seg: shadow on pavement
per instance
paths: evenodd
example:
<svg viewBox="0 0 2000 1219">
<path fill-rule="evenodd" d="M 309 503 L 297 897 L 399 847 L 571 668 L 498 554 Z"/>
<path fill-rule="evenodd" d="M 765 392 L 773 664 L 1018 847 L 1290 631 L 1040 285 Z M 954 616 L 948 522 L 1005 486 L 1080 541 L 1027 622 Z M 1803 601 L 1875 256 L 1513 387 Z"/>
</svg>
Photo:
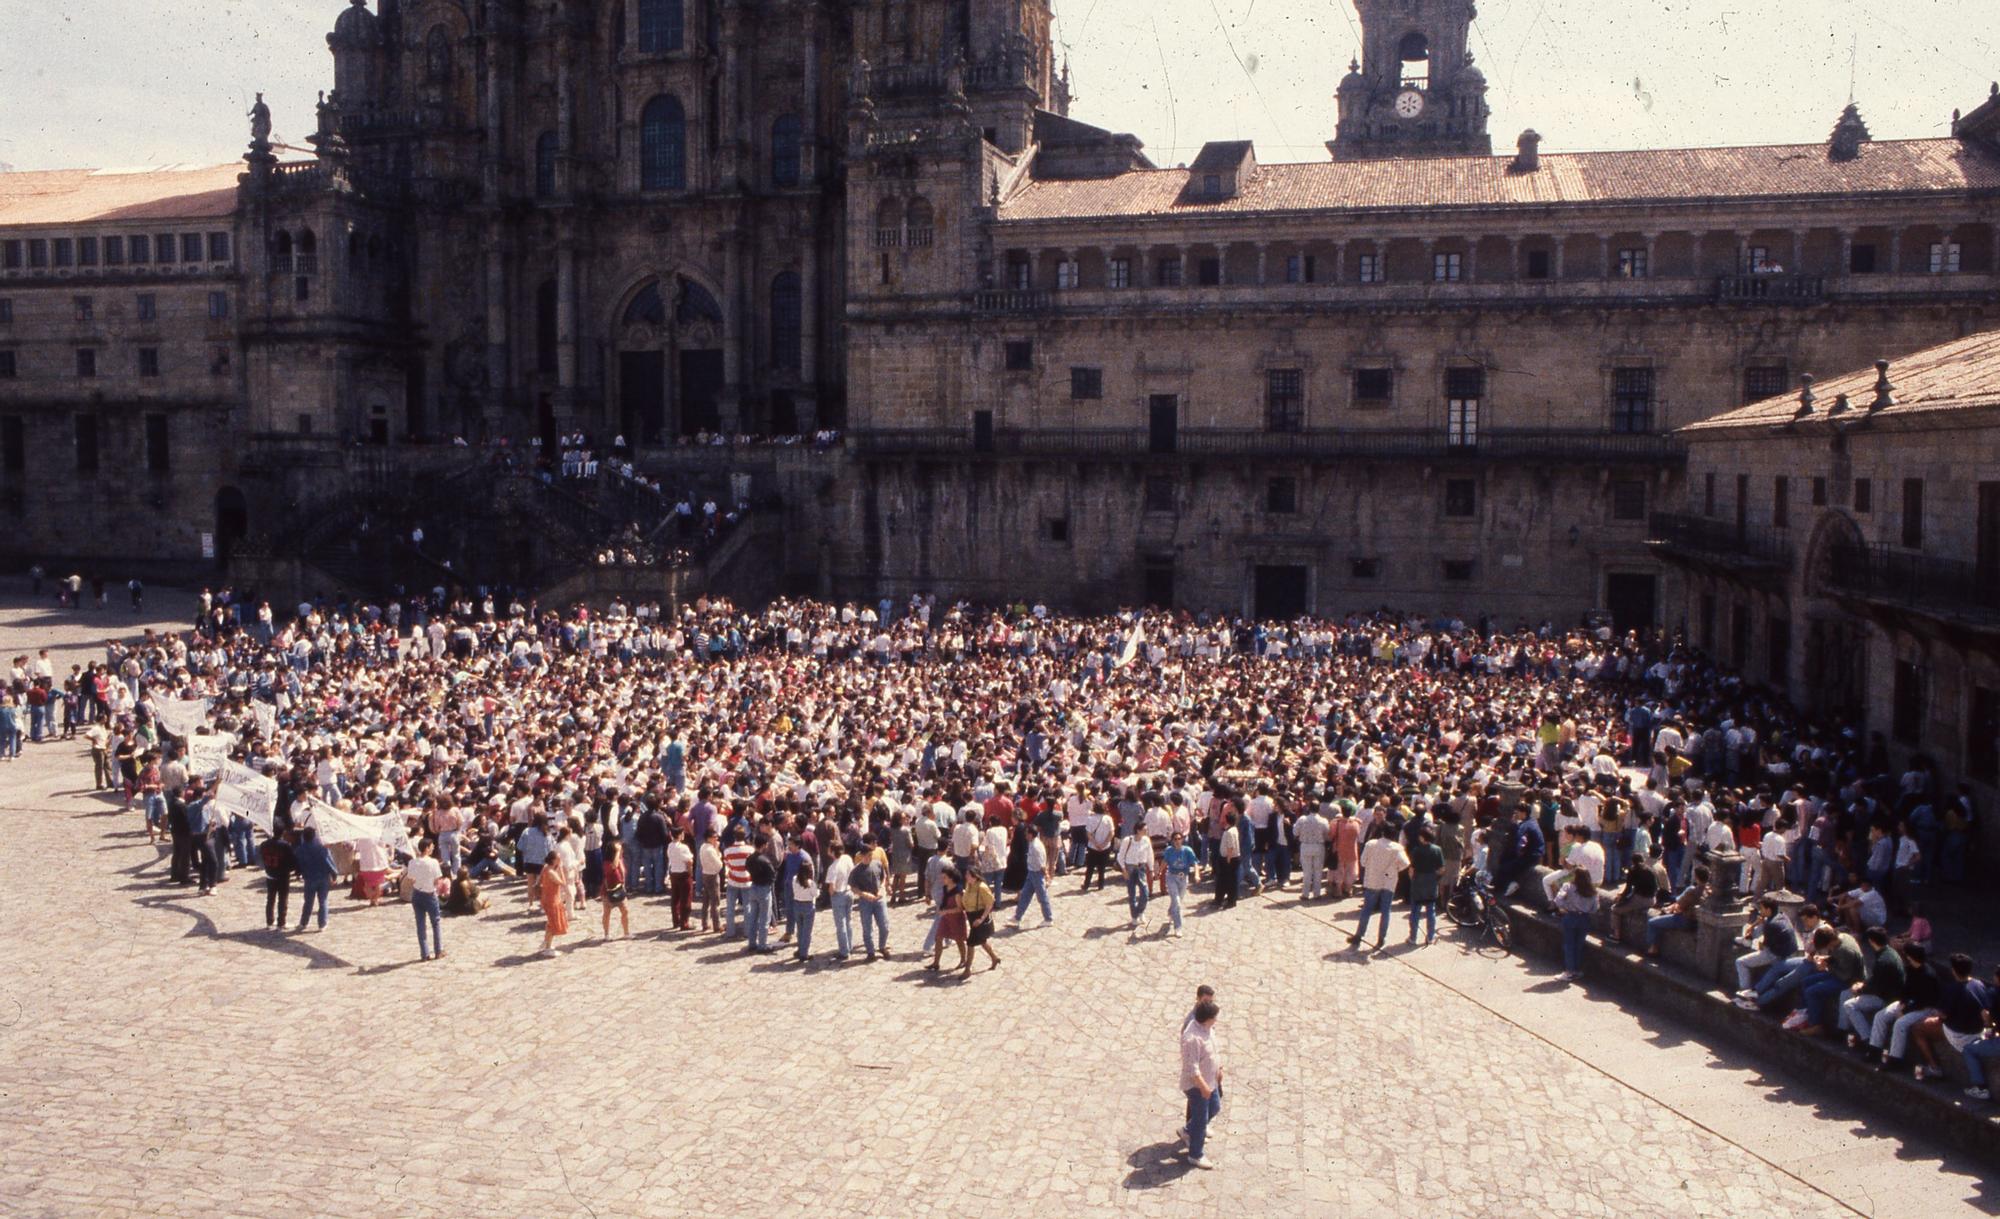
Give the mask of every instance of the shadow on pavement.
<svg viewBox="0 0 2000 1219">
<path fill-rule="evenodd" d="M 1122 1183 L 1125 1189 L 1155 1189 L 1171 1184 L 1195 1170 L 1186 1158 L 1179 1142 L 1175 1140 L 1148 1145 L 1137 1149 L 1128 1156 L 1127 1162 L 1132 1168 Z"/>
</svg>

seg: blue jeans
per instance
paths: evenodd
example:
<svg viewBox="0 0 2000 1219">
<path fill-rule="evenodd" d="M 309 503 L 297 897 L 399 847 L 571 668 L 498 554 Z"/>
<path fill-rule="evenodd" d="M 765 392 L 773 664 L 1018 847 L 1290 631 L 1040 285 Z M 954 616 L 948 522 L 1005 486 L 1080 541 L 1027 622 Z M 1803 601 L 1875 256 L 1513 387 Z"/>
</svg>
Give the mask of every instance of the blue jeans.
<svg viewBox="0 0 2000 1219">
<path fill-rule="evenodd" d="M 1372 917 L 1379 911 L 1381 917 L 1380 930 L 1377 939 L 1378 944 L 1386 939 L 1387 929 L 1390 924 L 1394 889 L 1375 890 L 1363 888 L 1364 903 L 1359 927 L 1352 938 L 1356 940 L 1366 939 L 1366 932 Z"/>
<path fill-rule="evenodd" d="M 812 901 L 794 898 L 792 902 L 792 922 L 797 943 L 796 955 L 798 960 L 805 961 L 809 959 L 812 936 L 816 914 L 816 904 Z"/>
<path fill-rule="evenodd" d="M 1838 978 L 1825 971 L 1815 970 L 1804 981 L 1801 991 L 1801 1005 L 1805 1010 L 1810 1024 L 1825 1028 L 1834 1027 L 1837 1017 L 1837 1002 L 1847 988 Z"/>
<path fill-rule="evenodd" d="M 1985 1088 L 1987 1065 L 1990 1060 L 2000 1059 L 2000 1036 L 1987 1036 L 1966 1045 L 1962 1052 L 1970 1084 L 1974 1088 Z"/>
<path fill-rule="evenodd" d="M 1586 936 L 1591 925 L 1591 916 L 1586 913 L 1564 913 L 1561 919 L 1562 948 L 1565 973 L 1580 974 Z"/>
<path fill-rule="evenodd" d="M 1135 923 L 1143 918 L 1149 899 L 1147 872 L 1143 867 L 1126 868 L 1125 876 L 1127 889 L 1128 907 Z"/>
<path fill-rule="evenodd" d="M 1669 930 L 1693 928 L 1695 924 L 1691 918 L 1677 913 L 1670 913 L 1649 918 L 1645 935 L 1645 947 L 1650 950 L 1656 947 L 1661 937 Z"/>
<path fill-rule="evenodd" d="M 1026 879 L 1017 899 L 1014 921 L 1018 922 L 1029 907 L 1031 900 L 1038 899 L 1043 916 L 1045 921 L 1053 921 L 1052 905 L 1047 892 L 1044 873 L 1031 869 L 1026 872 Z"/>
<path fill-rule="evenodd" d="M 165 824 L 167 814 L 167 804 L 164 795 L 157 793 L 144 797 L 144 813 L 146 821 L 149 826 Z"/>
<path fill-rule="evenodd" d="M 319 928 L 324 929 L 327 919 L 327 900 L 331 882 L 330 878 L 317 880 L 306 879 L 302 884 L 303 902 L 298 926 L 303 930 L 314 909 L 315 898 L 318 911 L 317 920 Z"/>
<path fill-rule="evenodd" d="M 732 937 L 735 933 L 740 910 L 747 910 L 749 887 L 725 884 L 725 925 L 723 934 L 725 939 Z"/>
<path fill-rule="evenodd" d="M 415 917 L 421 957 L 427 961 L 433 953 L 430 946 L 434 944 L 437 953 L 442 954 L 440 911 L 439 900 L 434 892 L 412 892 L 411 903 Z M 428 943 L 426 936 L 428 929 Z"/>
<path fill-rule="evenodd" d="M 229 823 L 228 832 L 236 866 L 246 868 L 253 864 L 255 853 L 254 826 L 247 818 L 232 816 Z"/>
<path fill-rule="evenodd" d="M 859 900 L 864 948 L 868 955 L 872 956 L 878 952 L 887 953 L 888 922 L 886 915 L 886 902 L 882 900 Z"/>
<path fill-rule="evenodd" d="M 1189 874 L 1169 872 L 1166 877 L 1166 887 L 1169 904 L 1169 918 L 1176 931 L 1181 930 L 1183 925 L 1183 904 L 1189 883 Z"/>
<path fill-rule="evenodd" d="M 746 946 L 753 951 L 762 951 L 768 948 L 773 892 L 769 885 L 750 885 L 744 891 L 746 939 Z"/>
<path fill-rule="evenodd" d="M 638 855 L 639 882 L 638 890 L 643 893 L 656 895 L 664 892 L 665 847 L 659 848 L 640 848 Z"/>
<path fill-rule="evenodd" d="M 852 893 L 835 893 L 830 895 L 831 913 L 836 936 L 837 956 L 844 960 L 851 954 L 853 939 L 852 912 L 854 901 Z"/>
<path fill-rule="evenodd" d="M 1434 940 L 1436 932 L 1436 913 L 1437 905 L 1435 899 L 1420 902 L 1412 899 L 1408 915 L 1410 927 L 1410 943 L 1416 942 L 1419 920 L 1427 920 L 1426 943 Z"/>
<path fill-rule="evenodd" d="M 1188 1157 L 1195 1159 L 1201 1158 L 1205 1149 L 1205 1142 L 1208 1125 L 1220 1113 L 1222 1098 L 1221 1088 L 1217 1087 L 1208 1097 L 1203 1097 L 1199 1088 L 1187 1088 L 1186 1126 L 1188 1134 Z"/>
<path fill-rule="evenodd" d="M 1798 955 L 1771 967 L 1759 980 L 1756 987 L 1756 1002 L 1763 1007 L 1769 1007 L 1780 1001 L 1794 989 L 1802 984 L 1810 968 L 1808 958 L 1803 955 Z"/>
</svg>

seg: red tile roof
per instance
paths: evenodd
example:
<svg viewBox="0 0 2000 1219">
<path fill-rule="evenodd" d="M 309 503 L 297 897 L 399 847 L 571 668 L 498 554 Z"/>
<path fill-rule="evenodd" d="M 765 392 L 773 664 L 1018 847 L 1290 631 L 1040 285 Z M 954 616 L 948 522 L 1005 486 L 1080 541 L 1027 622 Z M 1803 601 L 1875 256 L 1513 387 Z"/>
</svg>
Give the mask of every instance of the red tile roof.
<svg viewBox="0 0 2000 1219">
<path fill-rule="evenodd" d="M 129 170 L 101 170 L 81 169 L 0 173 L 0 226 L 73 223 L 87 221 L 191 219 L 227 216 L 237 208 L 237 176 L 246 169 L 240 161 L 218 166 L 176 166 Z"/>
<path fill-rule="evenodd" d="M 1009 221 L 1460 206 L 1465 207 L 1714 200 L 2000 190 L 2000 156 L 1952 138 L 1864 143 L 1858 160 L 1833 162 L 1822 144 L 1558 154 L 1544 154 L 1536 173 L 1511 172 L 1512 156 L 1263 164 L 1231 199 L 1180 202 L 1190 169 L 1134 171 L 1102 179 L 1031 181 L 1001 205 L 1000 220 Z"/>
<path fill-rule="evenodd" d="M 1876 413 L 1877 417 L 1903 417 L 1926 413 L 2000 406 L 2000 331 L 1987 331 L 1920 351 L 1890 362 L 1893 404 Z M 1792 390 L 1783 395 L 1752 403 L 1690 425 L 1680 431 L 1690 433 L 1777 424 L 1794 420 L 1799 404 L 1799 390 Z M 1814 419 L 1826 420 L 1839 394 L 1847 394 L 1850 410 L 1837 418 L 1858 419 L 1865 417 L 1874 398 L 1877 373 L 1872 366 L 1814 384 Z"/>
</svg>

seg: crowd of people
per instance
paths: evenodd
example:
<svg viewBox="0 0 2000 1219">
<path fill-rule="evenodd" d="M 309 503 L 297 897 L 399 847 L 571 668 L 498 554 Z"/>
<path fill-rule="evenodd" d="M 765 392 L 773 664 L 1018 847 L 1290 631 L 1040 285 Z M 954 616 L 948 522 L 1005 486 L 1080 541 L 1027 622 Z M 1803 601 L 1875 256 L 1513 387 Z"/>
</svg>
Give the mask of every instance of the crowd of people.
<svg viewBox="0 0 2000 1219">
<path fill-rule="evenodd" d="M 1923 1013 L 1976 1065 L 1995 1046 L 1991 993 L 1951 961 L 1934 994 L 1909 980 L 1925 971 L 1923 894 L 1966 875 L 1976 812 L 1969 788 L 1944 792 L 1921 761 L 1896 775 L 1880 737 L 1800 719 L 1789 704 L 1661 638 L 1392 615 L 1262 624 L 1157 612 L 1065 618 L 1040 605 L 982 608 L 924 598 L 862 606 L 783 601 L 750 613 L 721 601 L 546 611 L 527 600 L 433 592 L 381 605 L 309 602 L 282 616 L 231 594 L 204 595 L 198 624 L 58 674 L 15 663 L 14 689 L 63 692 L 64 720 L 89 732 L 100 785 L 120 790 L 171 847 L 170 881 L 212 889 L 234 866 L 263 872 L 269 925 L 283 928 L 292 877 L 323 928 L 330 884 L 350 875 L 359 900 L 414 893 L 423 956 L 442 955 L 437 914 L 476 913 L 517 879 L 551 950 L 593 904 L 602 935 L 647 918 L 810 962 L 826 943 L 815 928 L 827 916 L 835 961 L 909 955 L 935 969 L 999 968 L 1002 925 L 1054 920 L 1055 879 L 1075 875 L 1082 891 L 1122 884 L 1133 935 L 1179 936 L 1197 893 L 1219 911 L 1296 882 L 1308 906 L 1361 897 L 1353 949 L 1382 948 L 1401 900 L 1411 943 L 1432 943 L 1438 906 L 1474 877 L 1502 894 L 1539 883 L 1579 945 L 1601 903 L 1645 915 L 1645 952 L 1690 919 L 1718 867 L 1771 902 L 1795 892 L 1842 921 L 1787 938 L 1765 919 L 1742 980 L 1745 997 L 1808 1030 L 1848 1030 L 1890 1062 L 1927 1045 Z M 161 731 L 162 704 L 199 699 L 232 756 L 278 781 L 271 836 L 217 813 L 186 738 Z M 317 842 L 314 807 L 398 818 L 404 844 Z M 922 943 L 909 951 L 888 915 L 904 906 Z"/>
</svg>

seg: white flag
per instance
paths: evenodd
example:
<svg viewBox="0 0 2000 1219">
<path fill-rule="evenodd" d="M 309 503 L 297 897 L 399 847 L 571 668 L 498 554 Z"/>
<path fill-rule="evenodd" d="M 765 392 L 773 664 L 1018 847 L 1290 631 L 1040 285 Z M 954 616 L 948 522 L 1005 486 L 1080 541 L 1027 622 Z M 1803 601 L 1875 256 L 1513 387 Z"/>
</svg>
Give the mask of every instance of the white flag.
<svg viewBox="0 0 2000 1219">
<path fill-rule="evenodd" d="M 184 739 L 190 737 L 196 728 L 204 724 L 211 699 L 185 700 L 170 695 L 164 696 L 156 693 L 153 697 L 153 706 L 156 718 L 161 728 L 170 735 Z"/>
<path fill-rule="evenodd" d="M 1114 667 L 1121 668 L 1130 663 L 1137 655 L 1139 649 L 1145 638 L 1143 624 L 1135 624 L 1131 634 L 1126 641 L 1123 649 L 1114 663 Z"/>
<path fill-rule="evenodd" d="M 278 724 L 278 711 L 275 705 L 258 700 L 251 703 L 251 707 L 259 735 L 267 739 L 274 737 Z"/>
</svg>

